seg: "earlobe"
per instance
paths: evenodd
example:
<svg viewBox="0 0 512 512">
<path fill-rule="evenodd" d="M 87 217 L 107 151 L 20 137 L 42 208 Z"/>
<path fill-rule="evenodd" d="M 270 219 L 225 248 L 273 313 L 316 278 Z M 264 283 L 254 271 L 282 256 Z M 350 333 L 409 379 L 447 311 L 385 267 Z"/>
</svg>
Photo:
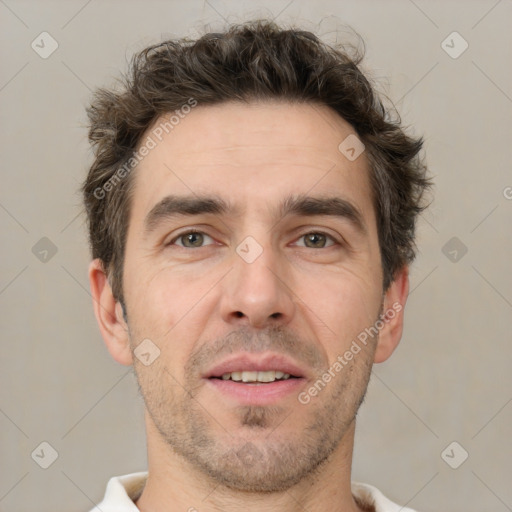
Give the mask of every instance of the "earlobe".
<svg viewBox="0 0 512 512">
<path fill-rule="evenodd" d="M 115 299 L 101 260 L 95 259 L 89 264 L 89 279 L 92 296 L 95 315 L 103 338 L 112 357 L 121 364 L 128 366 L 133 363 L 132 352 L 131 352 L 128 328 L 123 315 L 121 304 Z"/>
<path fill-rule="evenodd" d="M 379 334 L 379 338 L 374 358 L 374 363 L 379 363 L 388 359 L 399 344 L 402 335 L 405 305 L 409 291 L 409 269 L 405 265 L 396 275 L 394 280 L 390 285 L 384 296 L 382 319 L 384 326 Z"/>
</svg>

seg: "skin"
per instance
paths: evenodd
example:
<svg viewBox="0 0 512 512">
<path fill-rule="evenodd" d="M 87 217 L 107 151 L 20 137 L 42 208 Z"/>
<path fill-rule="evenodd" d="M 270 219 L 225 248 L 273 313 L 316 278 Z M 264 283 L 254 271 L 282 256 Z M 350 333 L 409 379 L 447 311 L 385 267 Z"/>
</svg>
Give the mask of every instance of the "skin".
<svg viewBox="0 0 512 512">
<path fill-rule="evenodd" d="M 376 220 L 368 178 L 368 163 L 364 154 L 350 162 L 337 148 L 354 129 L 329 108 L 316 105 L 260 102 L 196 107 L 143 159 L 136 170 L 125 258 L 123 287 L 128 323 L 124 319 L 99 260 L 91 262 L 89 274 L 97 320 L 111 356 L 124 366 L 133 364 L 146 407 L 149 478 L 137 505 L 143 511 L 184 511 L 193 507 L 201 511 L 295 511 L 301 507 L 311 512 L 326 510 L 351 512 L 366 509 L 354 500 L 350 490 L 351 467 L 356 413 L 366 391 L 372 364 L 386 360 L 396 347 L 402 334 L 403 310 L 397 313 L 363 349 L 307 404 L 300 403 L 297 392 L 306 390 L 348 349 L 355 338 L 395 304 L 405 305 L 409 285 L 407 268 L 402 268 L 384 294 Z M 290 357 L 306 370 L 301 388 L 270 405 L 249 406 L 213 388 L 202 376 L 211 365 L 240 350 L 258 354 L 274 352 Z M 144 229 L 144 218 L 161 199 L 170 194 L 182 196 L 216 195 L 238 207 L 237 213 L 211 214 L 165 218 L 148 234 Z M 343 198 L 358 208 L 366 230 L 359 231 L 349 219 L 324 215 L 278 216 L 275 209 L 288 194 Z M 147 367 L 132 352 L 146 338 L 161 350 L 159 356 Z M 263 251 L 256 260 L 248 264 L 235 249 L 249 235 Z M 199 238 L 181 237 L 191 228 L 204 233 Z M 305 234 L 320 233 L 312 242 Z"/>
</svg>

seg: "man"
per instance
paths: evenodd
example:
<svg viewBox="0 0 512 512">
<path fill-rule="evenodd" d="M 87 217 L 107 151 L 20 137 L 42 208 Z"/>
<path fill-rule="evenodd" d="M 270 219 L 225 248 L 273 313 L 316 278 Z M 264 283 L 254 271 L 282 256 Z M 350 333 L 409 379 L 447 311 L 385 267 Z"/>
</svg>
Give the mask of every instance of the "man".
<svg viewBox="0 0 512 512">
<path fill-rule="evenodd" d="M 103 501 L 95 511 L 196 511 L 405 511 L 372 486 L 350 482 L 356 414 L 365 394 L 373 364 L 387 360 L 400 341 L 408 286 L 408 267 L 414 256 L 414 226 L 429 179 L 418 157 L 422 142 L 406 136 L 397 121 L 393 122 L 357 65 L 342 49 L 329 48 L 309 32 L 282 29 L 271 23 L 262 21 L 232 27 L 224 33 L 210 33 L 195 41 L 169 41 L 146 49 L 137 56 L 121 91 L 98 90 L 89 111 L 95 158 L 83 188 L 93 256 L 89 274 L 96 318 L 110 354 L 119 363 L 133 366 L 144 399 L 149 471 L 110 479 Z"/>
</svg>

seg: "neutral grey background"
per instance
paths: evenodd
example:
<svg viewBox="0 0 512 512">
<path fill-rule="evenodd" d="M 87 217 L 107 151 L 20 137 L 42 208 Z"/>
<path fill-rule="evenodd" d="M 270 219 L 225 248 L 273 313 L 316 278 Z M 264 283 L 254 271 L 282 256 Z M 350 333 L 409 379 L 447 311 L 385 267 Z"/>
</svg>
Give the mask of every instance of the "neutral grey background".
<svg viewBox="0 0 512 512">
<path fill-rule="evenodd" d="M 512 134 L 511 33 L 512 4 L 511 0 L 452 1 L 399 0 L 393 1 L 273 0 L 255 2 L 222 0 L 154 1 L 0 1 L 0 47 L 1 169 L 0 210 L 1 242 L 0 307 L 2 326 L 0 405 L 0 511 L 86 511 L 101 499 L 110 476 L 147 469 L 142 406 L 131 370 L 110 360 L 94 320 L 86 273 L 89 257 L 78 190 L 91 159 L 86 137 L 84 108 L 94 87 L 110 84 L 134 52 L 163 38 L 195 34 L 205 26 L 215 29 L 252 17 L 271 17 L 285 24 L 298 24 L 334 41 L 336 28 L 350 24 L 368 44 L 365 65 L 384 92 L 393 100 L 413 133 L 425 135 L 427 159 L 436 182 L 435 201 L 419 221 L 418 242 L 420 252 L 411 272 L 412 290 L 407 306 L 405 336 L 391 360 L 375 367 L 366 402 L 360 413 L 354 460 L 354 479 L 374 484 L 392 499 L 424 512 L 512 511 L 512 380 L 511 376 L 512 250 Z M 34 40 L 39 52 L 48 51 L 52 42 L 40 33 L 47 31 L 59 46 L 46 60 L 30 47 Z M 41 442 L 48 442 L 59 456 L 47 470 L 38 465 L 51 460 L 51 449 Z M 470 455 L 457 469 L 451 469 L 462 461 L 465 451 Z M 467 41 L 468 49 L 454 59 Z M 193 505 L 200 511 L 202 496 Z"/>
</svg>

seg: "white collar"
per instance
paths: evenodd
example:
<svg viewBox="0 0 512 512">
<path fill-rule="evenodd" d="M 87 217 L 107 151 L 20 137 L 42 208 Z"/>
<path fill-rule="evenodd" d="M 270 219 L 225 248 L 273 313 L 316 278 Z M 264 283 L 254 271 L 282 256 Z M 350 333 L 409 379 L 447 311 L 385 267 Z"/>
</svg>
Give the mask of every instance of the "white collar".
<svg viewBox="0 0 512 512">
<path fill-rule="evenodd" d="M 91 512 L 139 512 L 133 501 L 139 497 L 147 480 L 148 472 L 138 472 L 121 476 L 113 477 L 109 480 L 103 501 L 94 508 Z M 376 488 L 370 485 L 352 481 L 351 488 L 354 495 L 362 500 L 374 505 L 376 512 L 414 512 L 412 509 L 399 506 L 388 499 Z"/>
</svg>

